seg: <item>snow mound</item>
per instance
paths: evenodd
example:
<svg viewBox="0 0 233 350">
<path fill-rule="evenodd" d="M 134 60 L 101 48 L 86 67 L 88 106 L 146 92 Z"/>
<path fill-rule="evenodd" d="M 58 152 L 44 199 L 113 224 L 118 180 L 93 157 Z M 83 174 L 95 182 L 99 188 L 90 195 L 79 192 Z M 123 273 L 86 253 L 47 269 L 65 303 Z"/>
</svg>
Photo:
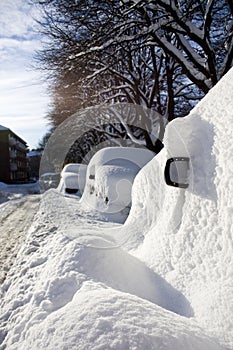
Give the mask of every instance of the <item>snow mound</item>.
<svg viewBox="0 0 233 350">
<path fill-rule="evenodd" d="M 143 168 L 135 180 L 133 188 L 133 203 L 130 215 L 119 236 L 131 252 L 139 258 L 186 296 L 194 310 L 194 316 L 201 326 L 219 338 L 224 346 L 233 349 L 233 333 L 228 331 L 233 328 L 233 286 L 232 282 L 233 270 L 232 258 L 233 252 L 232 236 L 233 232 L 233 141 L 233 68 L 208 94 L 194 109 L 189 116 L 183 119 L 176 119 L 167 126 L 164 143 L 165 147 L 156 158 Z M 166 159 L 178 156 L 186 156 L 190 157 L 191 170 L 189 180 L 189 186 L 187 190 L 167 186 L 164 181 L 164 171 Z"/>
<path fill-rule="evenodd" d="M 26 195 L 31 194 L 38 194 L 39 192 L 39 187 L 38 183 L 22 184 L 12 184 L 10 185 L 0 182 L 0 204 L 4 203 L 10 200 L 19 199 Z"/>
<path fill-rule="evenodd" d="M 119 349 L 155 350 L 159 349 L 174 350 L 186 349 L 193 350 L 220 350 L 221 348 L 204 335 L 196 325 L 188 322 L 183 318 L 179 317 L 174 314 L 164 311 L 158 307 L 140 299 L 99 285 L 93 285 L 89 281 L 77 292 L 71 302 L 61 309 L 49 315 L 45 321 L 32 326 L 28 334 L 30 341 L 26 343 L 22 343 L 22 349 L 27 350 L 36 350 L 43 349 L 54 350 L 54 348 L 75 350 L 80 349 L 89 349 L 93 350 L 106 349 Z M 61 344 L 70 344 L 66 346 L 61 347 Z"/>
<path fill-rule="evenodd" d="M 61 205 L 56 212 L 53 203 L 58 200 L 58 194 L 51 189 L 44 196 L 41 207 L 26 243 L 22 248 L 18 257 L 17 263 L 10 272 L 9 277 L 3 286 L 4 306 L 1 321 L 0 337 L 2 344 L 1 350 L 6 348 L 10 350 L 69 349 L 73 350 L 92 349 L 156 349 L 166 350 L 171 349 L 222 350 L 191 318 L 192 311 L 187 300 L 169 284 L 139 260 L 120 248 L 102 249 L 83 246 L 65 236 L 59 229 L 59 219 L 64 209 Z M 77 201 L 72 201 L 73 215 L 79 223 L 80 231 L 87 228 L 87 218 L 81 216 Z M 95 226 L 96 230 L 100 229 L 100 221 L 92 221 L 91 227 Z M 51 216 L 55 221 L 57 226 L 50 220 Z M 73 217 L 66 218 L 71 221 Z"/>
<path fill-rule="evenodd" d="M 95 210 L 85 208 L 77 199 L 64 196 L 56 190 L 48 190 L 42 197 L 41 205 L 34 222 L 1 291 L 1 307 L 0 350 L 78 349 L 157 350 L 233 350 L 232 319 L 233 310 L 232 217 L 233 210 L 232 181 L 233 172 L 232 161 L 232 137 L 233 69 L 223 79 L 185 119 L 178 119 L 168 125 L 165 138 L 165 148 L 138 173 L 133 185 L 133 200 L 130 215 L 124 225 L 105 222 Z M 164 169 L 167 159 L 176 156 L 190 156 L 189 187 L 185 190 L 164 185 Z M 102 158 L 97 166 L 108 166 L 102 169 L 118 174 L 118 164 L 111 163 L 103 164 Z M 88 167 L 89 175 L 99 176 L 96 168 Z"/>
<path fill-rule="evenodd" d="M 102 214 L 107 219 L 112 221 L 121 223 L 124 222 L 129 212 L 131 205 L 131 190 L 134 179 L 139 170 L 155 156 L 154 153 L 146 149 L 138 148 L 116 147 L 108 147 L 99 151 L 94 155 L 89 164 L 87 170 L 86 184 L 81 203 L 82 207 L 86 209 L 96 210 Z"/>
</svg>

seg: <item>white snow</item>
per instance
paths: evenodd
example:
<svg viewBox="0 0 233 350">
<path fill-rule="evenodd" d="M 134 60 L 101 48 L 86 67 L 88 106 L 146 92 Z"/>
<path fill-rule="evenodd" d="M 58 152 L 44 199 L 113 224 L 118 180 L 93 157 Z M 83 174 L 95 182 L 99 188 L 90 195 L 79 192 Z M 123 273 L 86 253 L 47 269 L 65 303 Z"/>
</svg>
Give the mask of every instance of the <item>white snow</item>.
<svg viewBox="0 0 233 350">
<path fill-rule="evenodd" d="M 40 198 L 39 193 L 39 187 L 38 183 L 22 184 L 11 184 L 11 185 L 0 182 L 0 255 L 0 285 L 4 281 L 18 251 L 30 226 Z"/>
<path fill-rule="evenodd" d="M 83 208 L 100 212 L 102 216 L 115 222 L 123 223 L 128 215 L 131 204 L 131 190 L 134 179 L 141 168 L 152 159 L 155 155 L 154 153 L 146 149 L 140 148 L 116 147 L 108 147 L 97 152 L 92 158 L 87 169 L 86 184 L 81 202 L 82 208 Z"/>
<path fill-rule="evenodd" d="M 233 271 L 232 215 L 233 211 L 233 143 L 233 68 L 194 109 L 188 117 L 171 122 L 166 129 L 164 149 L 139 172 L 133 184 L 132 206 L 129 217 L 124 225 L 104 221 L 102 214 L 84 207 L 76 198 L 66 197 L 54 189 L 44 192 L 40 208 L 30 229 L 25 243 L 17 255 L 17 259 L 2 287 L 0 350 L 78 349 L 157 350 L 233 350 L 233 285 L 232 281 Z M 167 159 L 176 156 L 189 156 L 190 160 L 189 186 L 186 190 L 167 186 L 164 181 L 164 167 Z M 117 171 L 116 165 L 107 164 L 110 168 L 103 168 L 106 172 Z M 88 175 L 96 175 L 95 169 L 88 166 Z"/>
<path fill-rule="evenodd" d="M 58 191 L 64 194 L 66 194 L 66 189 L 77 190 L 78 194 L 81 195 L 84 191 L 86 180 L 87 165 L 83 164 L 74 163 L 73 163 L 66 164 L 61 173 L 61 177 L 60 182 L 58 186 Z"/>
<path fill-rule="evenodd" d="M 0 182 L 0 204 L 1 204 L 10 200 L 22 198 L 24 196 L 30 194 L 35 194 L 39 193 L 39 185 L 36 181 L 36 183 L 23 184 L 17 185 L 19 184 L 6 184 L 2 182 Z"/>
<path fill-rule="evenodd" d="M 0 190 L 2 188 L 6 188 L 7 186 L 5 183 L 1 182 L 0 183 Z"/>
<path fill-rule="evenodd" d="M 44 173 L 40 176 L 39 181 L 40 188 L 41 192 L 42 193 L 51 188 L 57 188 L 59 184 L 60 180 L 60 173 L 55 173 L 47 172 L 49 173 Z"/>
<path fill-rule="evenodd" d="M 233 309 L 233 286 L 232 282 L 233 270 L 232 256 L 233 252 L 232 236 L 233 232 L 232 216 L 233 212 L 233 145 L 232 141 L 233 133 L 233 81 L 233 69 L 210 92 L 185 119 L 177 119 L 168 125 L 165 137 L 165 149 L 149 164 L 141 171 L 136 179 L 133 189 L 133 206 L 129 217 L 122 231 L 122 239 L 137 257 L 145 262 L 185 295 L 190 302 L 194 311 L 195 318 L 202 327 L 218 337 L 223 345 L 233 350 L 233 323 L 232 319 Z M 166 186 L 163 179 L 163 171 L 166 159 L 175 156 L 189 156 L 191 161 L 190 185 L 186 191 Z"/>
</svg>

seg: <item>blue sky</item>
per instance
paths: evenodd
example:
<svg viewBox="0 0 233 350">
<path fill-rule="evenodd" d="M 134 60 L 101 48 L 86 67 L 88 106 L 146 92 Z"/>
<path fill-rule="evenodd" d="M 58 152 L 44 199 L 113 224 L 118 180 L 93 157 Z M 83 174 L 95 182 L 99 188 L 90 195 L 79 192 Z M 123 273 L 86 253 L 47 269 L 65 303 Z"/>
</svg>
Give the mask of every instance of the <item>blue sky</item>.
<svg viewBox="0 0 233 350">
<path fill-rule="evenodd" d="M 26 141 L 30 148 L 34 148 L 45 133 L 48 128 L 48 122 L 45 117 L 48 110 L 49 98 L 46 85 L 42 79 L 41 73 L 32 68 L 33 58 L 36 49 L 41 47 L 40 36 L 35 33 L 35 23 L 34 18 L 38 17 L 38 10 L 31 5 L 28 5 L 26 0 L 0 0 L 0 125 L 8 127 Z"/>
</svg>

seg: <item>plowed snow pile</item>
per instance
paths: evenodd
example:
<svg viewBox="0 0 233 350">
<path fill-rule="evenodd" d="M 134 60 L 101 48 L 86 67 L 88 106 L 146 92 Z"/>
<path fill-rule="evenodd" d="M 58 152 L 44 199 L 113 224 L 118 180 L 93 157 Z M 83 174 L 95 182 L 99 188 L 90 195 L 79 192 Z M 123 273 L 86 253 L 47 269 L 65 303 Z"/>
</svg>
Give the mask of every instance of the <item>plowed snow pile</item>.
<svg viewBox="0 0 233 350">
<path fill-rule="evenodd" d="M 139 172 L 133 186 L 133 205 L 128 220 L 123 226 L 102 221 L 100 216 L 84 210 L 75 198 L 62 196 L 55 189 L 44 193 L 39 212 L 28 234 L 27 240 L 18 255 L 17 260 L 2 288 L 2 292 L 0 350 L 84 349 L 97 350 L 103 349 L 178 350 L 202 350 L 233 349 L 233 261 L 232 217 L 233 209 L 233 113 L 233 69 L 221 81 L 185 119 L 178 119 L 169 124 L 166 131 L 164 150 Z M 163 173 L 166 160 L 173 156 L 189 156 L 191 168 L 188 190 L 165 186 Z"/>
<path fill-rule="evenodd" d="M 124 234 L 128 236 L 128 249 L 133 249 L 135 255 L 163 277 L 176 288 L 181 291 L 190 302 L 193 309 L 195 318 L 198 323 L 220 339 L 222 343 L 230 349 L 233 349 L 233 178 L 233 68 L 209 93 L 185 119 L 177 119 L 168 125 L 165 138 L 166 149 L 159 154 L 151 163 L 142 169 L 134 184 L 133 208 L 124 229 Z M 186 190 L 166 186 L 163 177 L 163 172 L 167 158 L 176 156 L 189 156 L 191 161 L 190 187 Z M 142 242 L 137 243 L 140 236 Z"/>
</svg>

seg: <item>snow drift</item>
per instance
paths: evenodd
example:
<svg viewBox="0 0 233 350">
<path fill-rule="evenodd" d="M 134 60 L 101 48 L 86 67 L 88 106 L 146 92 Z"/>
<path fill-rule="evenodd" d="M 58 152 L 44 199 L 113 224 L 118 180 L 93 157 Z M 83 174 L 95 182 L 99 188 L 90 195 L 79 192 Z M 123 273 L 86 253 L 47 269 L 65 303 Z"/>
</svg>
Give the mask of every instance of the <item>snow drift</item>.
<svg viewBox="0 0 233 350">
<path fill-rule="evenodd" d="M 2 288 L 2 307 L 0 341 L 0 350 L 53 349 L 87 349 L 98 350 L 103 349 L 178 350 L 233 350 L 232 322 L 233 304 L 232 224 L 233 202 L 232 165 L 233 147 L 232 143 L 233 129 L 233 69 L 221 81 L 186 118 L 176 120 L 169 124 L 166 131 L 164 150 L 140 171 L 134 182 L 132 209 L 124 226 L 102 221 L 96 212 L 85 210 L 76 199 L 64 197 L 54 189 L 44 193 L 41 207 L 29 232 L 27 241 L 18 255 L 17 260 Z M 164 167 L 167 159 L 173 156 L 190 156 L 191 169 L 188 190 L 165 186 Z"/>
<path fill-rule="evenodd" d="M 232 281 L 233 271 L 232 256 L 233 252 L 233 155 L 233 68 L 209 93 L 186 118 L 174 120 L 167 126 L 165 138 L 165 149 L 150 163 L 142 169 L 135 181 L 133 189 L 133 206 L 129 217 L 123 229 L 122 236 L 128 247 L 139 258 L 185 295 L 192 305 L 195 318 L 201 326 L 219 338 L 222 344 L 233 350 L 233 333 L 229 330 L 233 329 L 233 285 Z M 191 167 L 190 184 L 187 190 L 170 187 L 165 185 L 163 172 L 167 158 L 177 156 L 190 156 Z"/>
</svg>

